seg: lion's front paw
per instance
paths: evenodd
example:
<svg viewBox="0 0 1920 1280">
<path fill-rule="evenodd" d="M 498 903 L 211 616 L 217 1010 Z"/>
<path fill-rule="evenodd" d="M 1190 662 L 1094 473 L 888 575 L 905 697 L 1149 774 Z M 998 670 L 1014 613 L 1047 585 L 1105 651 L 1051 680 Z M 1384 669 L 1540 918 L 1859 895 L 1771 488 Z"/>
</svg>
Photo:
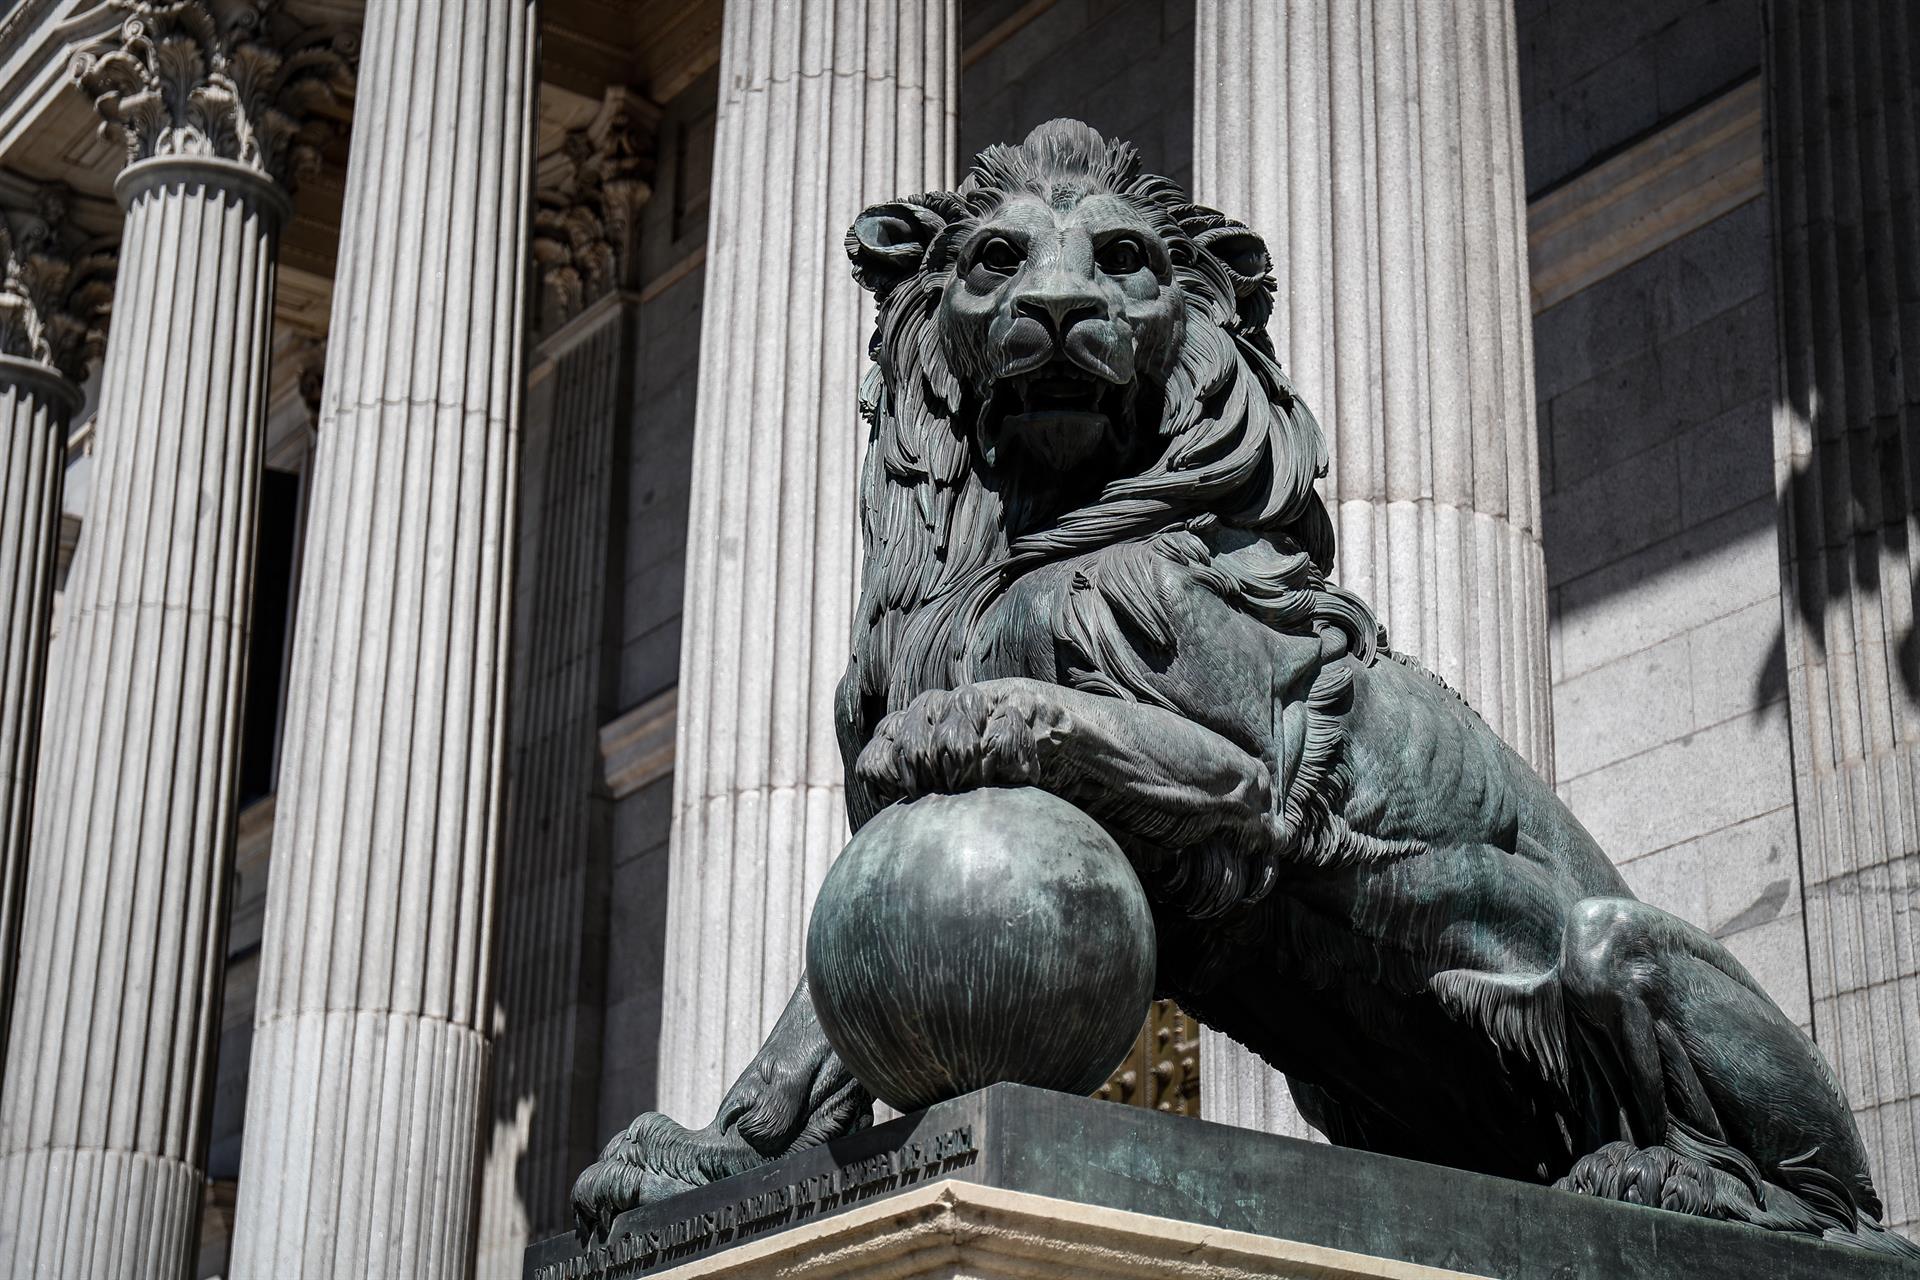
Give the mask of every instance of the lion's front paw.
<svg viewBox="0 0 1920 1280">
<path fill-rule="evenodd" d="M 1034 681 L 1005 679 L 922 693 L 905 708 L 884 718 L 856 763 L 855 774 L 885 800 L 908 799 L 932 792 L 959 792 L 986 786 L 1043 785 L 1045 748 L 1063 728 Z"/>
<path fill-rule="evenodd" d="M 605 1147 L 600 1159 L 580 1174 L 571 1190 L 576 1229 L 583 1241 L 596 1234 L 605 1236 L 618 1214 L 641 1205 L 656 1203 L 701 1184 L 680 1171 L 697 1168 L 697 1161 L 687 1159 L 691 1148 L 700 1142 L 703 1134 L 690 1131 L 657 1112 L 642 1115 Z"/>
</svg>

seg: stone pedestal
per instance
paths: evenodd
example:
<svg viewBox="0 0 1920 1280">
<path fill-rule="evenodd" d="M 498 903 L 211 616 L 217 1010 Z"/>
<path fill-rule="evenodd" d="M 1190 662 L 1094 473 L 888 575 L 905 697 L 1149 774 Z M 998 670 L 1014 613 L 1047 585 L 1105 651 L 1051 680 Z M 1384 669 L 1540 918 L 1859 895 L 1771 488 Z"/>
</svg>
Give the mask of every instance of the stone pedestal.
<svg viewBox="0 0 1920 1280">
<path fill-rule="evenodd" d="M 811 898 L 846 838 L 843 769 L 832 723 L 833 692 L 847 662 L 857 584 L 856 479 L 867 432 L 855 409 L 872 310 L 850 277 L 842 240 L 854 214 L 876 200 L 951 186 L 955 132 L 956 0 L 797 0 L 779 5 L 733 0 L 726 5 L 691 491 L 658 1109 L 702 1125 L 795 991 Z"/>
<path fill-rule="evenodd" d="M 1195 199 L 1239 216 L 1267 238 L 1280 284 L 1271 329 L 1282 362 L 1329 435 L 1330 466 L 1324 489 L 1338 537 L 1337 580 L 1376 607 L 1394 645 L 1445 678 L 1533 767 L 1551 776 L 1550 698 L 1523 179 L 1512 0 L 1372 5 L 1338 0 L 1223 0 L 1199 5 L 1195 159 Z M 1210 1117 L 1304 1131 L 1279 1078 L 1222 1036 L 1203 1041 L 1201 1105 Z"/>
<path fill-rule="evenodd" d="M 251 1061 L 232 1274 L 238 1280 L 281 1280 L 358 1275 L 460 1280 L 471 1268 L 477 1159 L 492 1012 L 490 971 L 520 405 L 538 6 L 531 0 L 368 0 L 354 123 L 292 661 Z"/>
<path fill-rule="evenodd" d="M 1037 1280 L 1274 1280 L 1275 1276 L 1319 1280 L 1471 1280 L 1467 1273 L 1376 1258 L 1297 1242 L 953 1180 L 942 1180 L 710 1257 L 695 1259 L 661 1273 L 679 1280 L 743 1280 L 777 1276 L 787 1280 Z M 549 1275 L 531 1268 L 526 1280 L 549 1280 Z"/>
<path fill-rule="evenodd" d="M 636 1277 L 942 1278 L 1298 1277 L 1316 1280 L 1434 1280 L 1461 1276 L 1589 1280 L 1911 1280 L 1913 1264 L 1818 1241 L 1396 1159 L 1012 1085 L 996 1085 L 620 1217 L 607 1237 L 584 1248 L 569 1234 L 533 1245 L 526 1253 L 524 1280 L 632 1280 Z"/>
<path fill-rule="evenodd" d="M 0 1125 L 0 1273 L 22 1276 L 169 1278 L 186 1266 L 195 1245 L 219 1008 L 235 815 L 234 798 L 272 307 L 275 238 L 288 201 L 272 180 L 252 167 L 218 158 L 148 158 L 124 170 L 115 188 L 127 211 L 113 329 L 103 368 L 96 468 L 82 580 L 68 584 L 63 657 L 49 695 L 20 942 L 20 994 L 13 1007 Z"/>
</svg>

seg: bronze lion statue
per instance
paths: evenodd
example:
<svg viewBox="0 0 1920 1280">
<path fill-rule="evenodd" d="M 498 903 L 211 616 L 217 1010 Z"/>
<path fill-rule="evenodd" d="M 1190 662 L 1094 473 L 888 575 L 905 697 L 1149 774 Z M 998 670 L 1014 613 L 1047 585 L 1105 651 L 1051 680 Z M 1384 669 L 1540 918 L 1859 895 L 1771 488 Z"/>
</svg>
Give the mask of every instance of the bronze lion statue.
<svg viewBox="0 0 1920 1280">
<path fill-rule="evenodd" d="M 981 154 L 961 187 L 868 208 L 846 237 L 855 277 L 879 302 L 862 409 L 871 431 L 863 482 L 864 573 L 850 664 L 835 707 L 854 826 L 900 798 L 996 785 L 1036 785 L 1069 800 L 1106 826 L 1132 858 L 1155 909 L 1161 992 L 1284 1071 L 1302 1113 L 1334 1143 L 1919 1256 L 1920 1249 L 1885 1229 L 1860 1136 L 1828 1063 L 1741 965 L 1704 931 L 1635 898 L 1577 818 L 1456 694 L 1388 644 L 1368 606 L 1328 581 L 1335 533 L 1313 483 L 1326 467 L 1323 433 L 1277 363 L 1266 329 L 1274 284 L 1261 238 L 1141 167 L 1133 149 L 1065 119 Z M 868 1124 L 872 1101 L 824 1040 L 803 983 L 763 1049 L 703 1130 L 648 1113 L 615 1138 L 574 1189 L 583 1231 L 621 1212 Z"/>
</svg>

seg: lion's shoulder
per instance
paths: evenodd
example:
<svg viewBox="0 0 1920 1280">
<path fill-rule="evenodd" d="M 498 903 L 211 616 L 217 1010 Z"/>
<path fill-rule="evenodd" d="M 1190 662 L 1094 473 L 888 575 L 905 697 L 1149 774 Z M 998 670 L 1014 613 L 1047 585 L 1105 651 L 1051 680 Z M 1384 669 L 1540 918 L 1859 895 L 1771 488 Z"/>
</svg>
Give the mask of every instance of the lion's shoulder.
<svg viewBox="0 0 1920 1280">
<path fill-rule="evenodd" d="M 1029 567 L 1012 579 L 974 630 L 974 675 L 1023 674 L 1164 707 L 1209 724 L 1225 716 L 1270 721 L 1270 707 L 1259 709 L 1290 684 L 1290 674 L 1323 660 L 1324 643 L 1311 625 L 1311 609 L 1273 611 L 1252 601 L 1248 584 L 1264 580 L 1281 552 L 1236 541 L 1218 542 L 1193 529 L 1177 528 L 1141 538 L 1127 539 Z"/>
</svg>

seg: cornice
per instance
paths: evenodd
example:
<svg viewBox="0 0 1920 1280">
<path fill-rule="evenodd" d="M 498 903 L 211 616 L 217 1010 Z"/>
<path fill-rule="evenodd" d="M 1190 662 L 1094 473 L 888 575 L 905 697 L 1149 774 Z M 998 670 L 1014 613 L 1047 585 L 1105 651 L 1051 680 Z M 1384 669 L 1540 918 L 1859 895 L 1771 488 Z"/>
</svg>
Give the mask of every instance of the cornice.
<svg viewBox="0 0 1920 1280">
<path fill-rule="evenodd" d="M 24 41 L 28 34 L 59 5 L 60 0 L 20 0 L 11 10 L 0 18 L 0 66 L 4 64 Z"/>
<path fill-rule="evenodd" d="M 43 162 L 29 165 L 26 152 L 51 153 L 66 151 L 74 119 L 88 116 L 83 96 L 70 85 L 69 66 L 74 55 L 95 44 L 115 28 L 119 21 L 102 0 L 53 0 L 43 7 L 19 9 L 9 16 L 13 25 L 7 43 L 0 47 L 0 160 L 15 168 L 31 167 L 57 173 L 71 161 L 48 154 Z"/>
<path fill-rule="evenodd" d="M 598 736 L 605 785 L 611 798 L 618 800 L 674 772 L 677 720 L 677 687 L 668 689 L 624 713 L 600 728 Z"/>
</svg>

